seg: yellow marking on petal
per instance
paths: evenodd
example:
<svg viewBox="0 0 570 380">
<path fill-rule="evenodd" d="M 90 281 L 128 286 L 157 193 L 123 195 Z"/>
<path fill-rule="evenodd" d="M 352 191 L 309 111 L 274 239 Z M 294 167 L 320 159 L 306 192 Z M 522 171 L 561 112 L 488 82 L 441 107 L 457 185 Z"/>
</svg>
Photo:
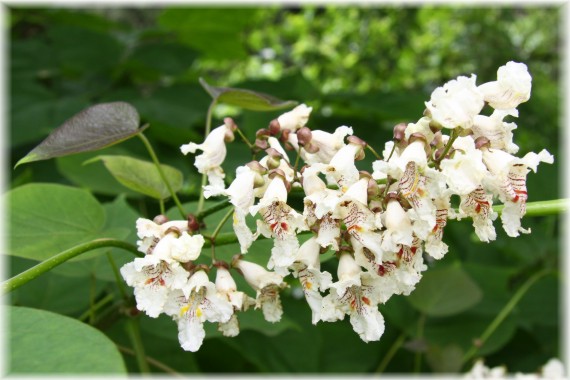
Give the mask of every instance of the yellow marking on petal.
<svg viewBox="0 0 570 380">
<path fill-rule="evenodd" d="M 180 312 L 180 316 L 181 316 L 187 312 L 189 308 L 189 305 L 184 305 L 186 306 L 181 307 Z"/>
<path fill-rule="evenodd" d="M 234 211 L 233 216 L 233 225 L 237 225 L 239 222 L 238 217 L 237 219 L 237 215 Z"/>
<path fill-rule="evenodd" d="M 312 286 L 312 283 L 310 282 L 306 282 L 306 283 L 305 285 L 308 290 L 311 290 Z"/>
<path fill-rule="evenodd" d="M 197 308 L 196 311 L 196 315 L 199 319 L 201 317 L 203 313 L 202 312 L 201 308 Z"/>
</svg>

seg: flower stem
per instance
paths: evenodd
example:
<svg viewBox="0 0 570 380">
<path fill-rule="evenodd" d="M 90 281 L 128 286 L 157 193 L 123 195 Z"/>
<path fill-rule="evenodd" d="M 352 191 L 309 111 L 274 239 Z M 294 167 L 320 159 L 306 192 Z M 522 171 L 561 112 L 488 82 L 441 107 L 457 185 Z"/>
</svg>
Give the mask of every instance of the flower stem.
<svg viewBox="0 0 570 380">
<path fill-rule="evenodd" d="M 137 247 L 132 244 L 119 240 L 107 238 L 102 238 L 78 245 L 65 251 L 61 252 L 50 258 L 19 274 L 1 283 L 0 294 L 6 294 L 47 272 L 52 269 L 81 254 L 98 248 L 107 247 L 116 247 L 129 251 L 137 256 L 143 256 L 138 252 Z"/>
<path fill-rule="evenodd" d="M 367 149 L 371 151 L 374 156 L 379 160 L 382 160 L 382 157 L 369 145 L 371 144 L 367 144 L 366 147 Z"/>
<path fill-rule="evenodd" d="M 162 370 L 165 372 L 178 377 L 184 377 L 179 373 L 175 371 L 175 370 L 163 363 L 151 357 L 147 356 L 145 356 L 146 361 L 157 368 Z M 116 345 L 117 347 L 120 351 L 129 355 L 136 356 L 136 353 L 132 350 L 126 347 L 120 345 Z"/>
<path fill-rule="evenodd" d="M 203 188 L 207 183 L 207 174 L 202 174 L 201 185 L 199 192 L 199 198 L 197 207 L 196 214 L 200 214 L 204 206 L 204 201 L 205 201 Z M 208 109 L 207 114 L 205 132 L 205 138 L 209 135 L 211 128 L 211 122 L 213 110 L 217 102 L 216 99 L 213 99 Z"/>
<path fill-rule="evenodd" d="M 422 313 L 419 318 L 418 321 L 417 331 L 417 335 L 416 339 L 420 342 L 423 338 L 423 334 L 425 323 L 426 315 Z M 421 370 L 423 352 L 420 350 L 418 350 L 415 355 L 414 366 L 414 373 L 419 373 Z"/>
<path fill-rule="evenodd" d="M 102 306 L 106 305 L 108 302 L 112 301 L 114 297 L 113 294 L 109 294 L 93 305 L 90 309 L 86 311 L 79 317 L 78 316 L 78 320 L 83 321 L 84 321 L 91 316 L 92 310 L 95 311 L 99 310 Z M 94 323 L 89 323 L 92 324 Z"/>
<path fill-rule="evenodd" d="M 150 369 L 148 363 L 146 359 L 145 351 L 140 332 L 139 319 L 135 318 L 129 318 L 126 322 L 126 326 L 127 332 L 130 338 L 135 354 L 136 359 L 141 373 L 149 373 Z"/>
<path fill-rule="evenodd" d="M 225 200 L 220 202 L 207 209 L 201 211 L 200 213 L 196 214 L 196 220 L 201 221 L 206 217 L 231 205 L 231 203 L 227 199 Z"/>
<path fill-rule="evenodd" d="M 138 133 L 138 137 L 142 140 L 157 169 L 162 180 L 166 186 L 168 190 L 180 212 L 182 218 L 186 218 L 186 214 L 182 205 L 176 194 L 173 190 L 170 184 L 163 171 L 159 161 L 156 155 L 152 146 L 146 137 L 143 133 Z"/>
<path fill-rule="evenodd" d="M 459 137 L 459 132 L 458 134 L 457 129 L 452 129 L 449 140 L 448 141 L 440 157 L 434 162 L 436 166 L 437 169 L 439 169 L 441 161 L 443 160 L 448 153 L 455 140 Z"/>
<path fill-rule="evenodd" d="M 215 247 L 217 244 L 217 238 L 221 229 L 223 226 L 232 215 L 234 210 L 230 209 L 222 219 L 217 226 L 213 233 L 210 237 L 209 239 L 211 242 L 212 257 L 211 257 L 213 264 L 216 260 L 215 255 Z M 237 240 L 237 235 L 236 238 Z"/>
<path fill-rule="evenodd" d="M 482 347 L 489 338 L 498 327 L 507 317 L 509 315 L 520 300 L 526 293 L 533 284 L 543 277 L 551 272 L 550 270 L 544 269 L 536 273 L 525 282 L 517 291 L 505 306 L 477 340 L 478 344 L 472 346 L 462 359 L 463 364 L 465 364 L 475 356 L 480 347 Z"/>
<path fill-rule="evenodd" d="M 243 142 L 247 145 L 250 150 L 254 148 L 254 146 L 249 140 L 238 127 L 238 128 L 236 128 L 237 133 L 239 134 Z"/>
<path fill-rule="evenodd" d="M 534 202 L 530 202 L 526 204 L 526 212 L 525 216 L 542 216 L 553 215 L 563 213 L 567 211 L 570 204 L 569 199 L 555 199 L 557 200 L 538 201 Z M 497 205 L 492 207 L 495 212 L 501 213 L 505 205 Z"/>
<path fill-rule="evenodd" d="M 126 300 L 128 299 L 128 295 L 124 287 L 122 277 L 121 277 L 118 269 L 112 257 L 108 251 L 106 255 L 110 264 L 112 268 L 115 279 L 120 292 L 123 299 Z"/>
<path fill-rule="evenodd" d="M 403 331 L 400 335 L 390 348 L 378 366 L 375 372 L 378 373 L 383 373 L 391 360 L 397 351 L 400 349 L 404 342 L 406 337 L 406 335 Z"/>
</svg>

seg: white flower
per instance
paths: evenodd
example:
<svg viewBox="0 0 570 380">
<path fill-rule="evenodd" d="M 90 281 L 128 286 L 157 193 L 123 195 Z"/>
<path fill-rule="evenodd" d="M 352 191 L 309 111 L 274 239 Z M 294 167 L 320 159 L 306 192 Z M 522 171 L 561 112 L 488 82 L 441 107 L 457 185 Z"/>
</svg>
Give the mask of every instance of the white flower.
<svg viewBox="0 0 570 380">
<path fill-rule="evenodd" d="M 294 262 L 295 254 L 299 248 L 299 243 L 297 237 L 297 232 L 306 229 L 302 214 L 298 213 L 286 204 L 287 198 L 287 190 L 282 178 L 277 174 L 271 181 L 263 197 L 258 204 L 250 208 L 250 214 L 255 215 L 258 211 L 261 216 L 261 220 L 257 219 L 258 232 L 267 237 L 275 238 L 274 245 L 268 265 L 269 270 L 274 268 L 284 274 L 288 273 L 286 268 Z"/>
<path fill-rule="evenodd" d="M 359 180 L 359 172 L 355 165 L 355 158 L 362 149 L 362 146 L 353 143 L 349 143 L 340 149 L 332 158 L 329 164 L 324 166 L 315 166 L 323 168 L 322 172 L 326 175 L 329 182 L 336 183 L 344 193 L 348 188 L 350 186 Z"/>
<path fill-rule="evenodd" d="M 386 211 L 383 215 L 383 223 L 386 229 L 383 233 L 382 250 L 389 252 L 394 252 L 398 251 L 398 245 L 401 244 L 409 246 L 412 244 L 412 236 L 413 232 L 411 220 L 406 212 L 399 203 L 397 199 L 390 199 L 387 204 Z"/>
<path fill-rule="evenodd" d="M 465 374 L 463 378 L 468 379 L 506 379 L 506 367 L 502 366 L 491 368 L 485 366 L 482 359 L 479 359 L 474 365 L 472 369 L 467 373 Z"/>
<path fill-rule="evenodd" d="M 336 129 L 334 133 L 330 133 L 320 130 L 315 130 L 311 131 L 312 138 L 311 141 L 311 145 L 319 149 L 316 153 L 309 153 L 302 148 L 300 152 L 301 157 L 307 164 L 311 165 L 317 163 L 329 164 L 331 160 L 340 149 L 345 146 L 344 140 L 347 135 L 352 135 L 353 131 L 351 127 L 345 126 L 341 126 Z M 289 142 L 298 150 L 297 134 L 289 134 Z"/>
<path fill-rule="evenodd" d="M 281 318 L 283 312 L 279 295 L 279 290 L 286 286 L 281 275 L 274 272 L 270 272 L 257 264 L 242 260 L 239 260 L 233 265 L 240 270 L 248 284 L 257 292 L 256 299 L 256 304 L 255 308 L 261 308 L 265 319 L 269 322 L 278 322 Z"/>
<path fill-rule="evenodd" d="M 186 285 L 188 278 L 188 272 L 176 262 L 170 264 L 152 255 L 148 255 L 142 258 L 137 258 L 132 262 L 125 264 L 120 271 L 127 284 L 134 288 L 134 293 L 137 303 L 137 308 L 153 318 L 156 318 L 162 312 L 168 296 L 174 289 L 181 289 Z"/>
<path fill-rule="evenodd" d="M 368 178 L 363 178 L 351 186 L 342 197 L 342 201 L 339 205 L 337 213 L 343 221 L 347 228 L 347 232 L 375 255 L 378 261 L 382 261 L 382 255 L 383 251 L 381 247 L 382 239 L 380 232 L 374 232 L 378 229 L 377 220 L 374 213 L 367 207 L 367 198 Z"/>
<path fill-rule="evenodd" d="M 450 207 L 449 197 L 443 197 L 441 198 L 436 198 L 434 202 L 437 208 L 436 213 L 436 223 L 431 232 L 427 237 L 425 244 L 425 248 L 426 252 L 435 259 L 440 260 L 448 251 L 448 246 L 442 241 L 444 229 L 447 223 L 448 215 Z"/>
<path fill-rule="evenodd" d="M 548 361 L 543 367 L 541 372 L 543 378 L 555 380 L 556 379 L 560 379 L 564 378 L 564 365 L 559 359 L 553 358 Z"/>
<path fill-rule="evenodd" d="M 277 119 L 282 130 L 284 129 L 288 129 L 292 131 L 295 131 L 300 128 L 305 126 L 312 110 L 312 107 L 309 107 L 304 104 L 301 104 L 294 108 L 294 109 L 279 116 Z"/>
<path fill-rule="evenodd" d="M 384 331 L 384 319 L 378 310 L 376 296 L 378 290 L 375 285 L 374 275 L 362 272 L 359 265 L 357 264 L 349 253 L 343 253 L 339 259 L 338 274 L 339 281 L 330 285 L 330 294 L 323 298 L 323 307 L 322 320 L 331 322 L 343 318 L 345 314 L 349 314 L 351 323 L 355 332 L 357 332 L 362 340 L 366 342 L 379 340 Z"/>
<path fill-rule="evenodd" d="M 254 186 L 255 178 L 257 173 L 246 166 L 239 166 L 236 170 L 236 177 L 229 187 L 225 190 L 224 194 L 229 197 L 230 203 L 236 207 L 241 209 L 247 212 L 254 203 L 255 199 L 254 194 Z"/>
<path fill-rule="evenodd" d="M 253 233 L 246 223 L 246 218 L 247 214 L 241 209 L 236 207 L 233 214 L 233 229 L 238 239 L 240 246 L 240 252 L 243 254 L 247 253 L 252 243 L 256 240 L 260 233 Z"/>
<path fill-rule="evenodd" d="M 416 219 L 423 221 L 425 225 L 424 232 L 415 231 L 423 240 L 427 236 L 428 230 L 431 230 L 435 225 L 435 215 L 436 209 L 431 199 L 431 196 L 427 190 L 427 177 L 421 174 L 419 169 L 419 165 L 413 161 L 409 161 L 406 166 L 405 170 L 398 184 L 400 195 L 410 203 L 414 210 L 416 215 Z"/>
<path fill-rule="evenodd" d="M 481 185 L 482 181 L 487 175 L 487 169 L 483 162 L 482 152 L 475 147 L 474 140 L 468 136 L 466 137 L 459 137 L 454 141 L 452 146 L 454 152 L 451 158 L 446 158 L 441 161 L 440 166 L 446 182 L 452 192 L 459 195 L 466 195 L 472 192 Z"/>
<path fill-rule="evenodd" d="M 501 215 L 502 225 L 509 236 L 514 237 L 518 236 L 519 232 L 526 233 L 530 233 L 530 229 L 522 229 L 520 220 L 526 212 L 526 201 L 528 197 L 526 185 L 526 177 L 531 168 L 535 173 L 540 162 L 553 163 L 554 158 L 548 151 L 543 150 L 537 154 L 533 152 L 529 152 L 522 158 L 515 157 L 505 152 L 495 149 L 490 149 L 484 146 L 482 149 L 484 162 L 493 176 L 489 184 L 492 191 L 498 194 L 505 206 Z"/>
<path fill-rule="evenodd" d="M 182 348 L 187 351 L 196 352 L 200 347 L 205 336 L 203 324 L 205 321 L 225 323 L 229 321 L 233 313 L 233 307 L 228 301 L 217 296 L 216 292 L 215 285 L 208 280 L 207 274 L 204 271 L 200 270 L 192 275 L 184 291 L 175 291 L 170 294 L 167 304 L 165 306 L 165 312 L 178 322 L 178 326 L 179 332 L 178 337 Z"/>
<path fill-rule="evenodd" d="M 465 196 L 461 196 L 461 202 L 459 208 L 459 214 L 455 216 L 460 219 L 464 216 L 468 216 L 472 218 L 475 232 L 481 241 L 488 242 L 496 239 L 496 233 L 492 222 L 497 218 L 497 213 L 492 210 L 492 195 L 486 193 L 482 186 L 480 186 L 469 194 Z"/>
<path fill-rule="evenodd" d="M 225 299 L 230 302 L 234 309 L 234 313 L 229 321 L 220 323 L 218 328 L 222 333 L 225 336 L 233 337 L 239 335 L 239 325 L 236 313 L 238 311 L 244 311 L 248 309 L 250 305 L 254 305 L 255 301 L 241 291 L 237 291 L 237 286 L 228 270 L 223 267 L 218 267 L 216 277 L 215 284 L 217 293 L 220 298 Z"/>
<path fill-rule="evenodd" d="M 434 90 L 431 96 L 431 100 L 426 102 L 426 106 L 430 113 L 433 120 L 445 128 L 453 129 L 459 127 L 466 129 L 471 127 L 473 122 L 473 118 L 480 113 L 484 105 L 483 94 L 479 90 L 475 83 L 477 76 L 473 75 L 469 78 L 460 75 L 456 80 L 452 80 L 446 83 L 443 87 L 439 87 Z"/>
<path fill-rule="evenodd" d="M 517 153 L 519 147 L 513 143 L 513 130 L 517 128 L 517 124 L 504 122 L 503 120 L 507 115 L 518 116 L 518 111 L 515 109 L 508 109 L 506 110 L 495 110 L 491 116 L 477 115 L 474 119 L 474 125 L 472 126 L 473 138 L 476 139 L 481 136 L 486 137 L 490 142 L 491 148 L 500 149 L 512 154 Z"/>
<path fill-rule="evenodd" d="M 169 263 L 176 261 L 184 263 L 198 259 L 205 241 L 201 234 L 191 235 L 184 231 L 179 234 L 176 232 L 170 232 L 157 243 L 152 253 L 155 256 Z"/>
<path fill-rule="evenodd" d="M 525 64 L 511 61 L 498 69 L 497 76 L 497 81 L 485 83 L 479 86 L 479 89 L 483 95 L 485 100 L 492 107 L 496 109 L 510 109 L 515 108 L 521 103 L 525 102 L 529 99 L 532 85 L 532 79 Z"/>
<path fill-rule="evenodd" d="M 332 277 L 330 273 L 320 271 L 320 246 L 317 241 L 316 237 L 312 237 L 303 244 L 300 248 L 296 259 L 292 266 L 294 276 L 299 278 L 304 292 L 305 297 L 312 311 L 312 323 L 315 324 L 321 319 L 322 303 L 322 297 L 319 290 L 324 291 L 329 287 L 332 282 Z"/>
<path fill-rule="evenodd" d="M 231 129 L 225 124 L 211 131 L 202 144 L 191 143 L 182 145 L 180 148 L 183 154 L 194 153 L 199 149 L 204 152 L 200 155 L 196 156 L 194 164 L 200 174 L 207 174 L 210 187 L 208 192 L 216 194 L 222 192 L 225 188 L 223 180 L 225 176 L 221 165 L 225 159 L 227 152 L 225 142 L 228 136 L 233 136 Z"/>
</svg>

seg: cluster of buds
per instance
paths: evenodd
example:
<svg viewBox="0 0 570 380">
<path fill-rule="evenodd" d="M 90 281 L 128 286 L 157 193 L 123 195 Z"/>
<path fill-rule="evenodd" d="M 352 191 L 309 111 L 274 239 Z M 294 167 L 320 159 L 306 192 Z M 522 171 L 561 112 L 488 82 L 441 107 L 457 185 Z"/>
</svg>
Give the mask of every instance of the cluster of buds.
<svg viewBox="0 0 570 380">
<path fill-rule="evenodd" d="M 377 307 L 395 294 L 409 295 L 420 280 L 429 260 L 440 260 L 449 249 L 442 239 L 447 220 L 471 217 L 476 235 L 485 243 L 495 239 L 493 202 L 498 199 L 505 205 L 500 219 L 509 237 L 531 232 L 520 225 L 526 210 L 526 174 L 541 162 L 553 163 L 553 157 L 545 150 L 516 158 L 517 147 L 512 140 L 516 124 L 502 120 L 508 115 L 518 116 L 517 106 L 530 97 L 531 79 L 525 64 L 510 62 L 498 70 L 497 81 L 476 85 L 476 76 L 456 78 L 433 92 L 423 117 L 416 122 L 396 125 L 393 140 L 386 143 L 381 157 L 348 126 L 340 126 L 332 133 L 307 127 L 312 108 L 303 104 L 282 115 L 257 132 L 253 153 L 262 157 L 237 168 L 235 179 L 226 189 L 221 165 L 226 155 L 225 144 L 238 126 L 227 117 L 223 125 L 213 130 L 200 145 L 191 143 L 181 147 L 183 153 L 203 150 L 194 163 L 199 172 L 208 175 L 209 183 L 204 189 L 205 197 L 227 197 L 233 207 L 233 228 L 241 248 L 230 264 L 216 262 L 216 284 L 209 282 L 206 267 L 192 264 L 199 256 L 204 240 L 185 222 L 156 222 L 140 219 L 137 225 L 140 249 L 147 255 L 123 267 L 122 274 L 135 291 L 138 307 L 153 318 L 163 311 L 178 321 L 182 348 L 195 351 L 204 338 L 203 321 L 218 322 L 223 333 L 230 337 L 238 333 L 237 312 L 251 306 L 262 309 L 266 321 L 278 322 L 282 314 L 279 292 L 285 285 L 284 278 L 291 275 L 299 280 L 312 313 L 312 323 L 338 321 L 348 315 L 355 331 L 365 342 L 379 340 L 384 331 L 384 320 Z M 246 259 L 253 244 L 260 236 L 274 240 L 266 268 Z M 236 290 L 231 270 L 243 276 L 256 293 L 256 299 Z M 371 171 L 359 170 L 356 164 L 369 151 L 376 155 Z M 332 256 L 338 261 L 336 276 L 321 269 L 321 261 Z M 301 196 L 304 208 L 298 211 L 288 203 L 288 198 Z M 457 209 L 451 208 L 451 198 L 454 194 L 461 199 Z M 494 109 L 490 117 L 480 114 L 486 105 Z M 287 150 L 296 152 L 297 158 L 293 165 Z"/>
</svg>

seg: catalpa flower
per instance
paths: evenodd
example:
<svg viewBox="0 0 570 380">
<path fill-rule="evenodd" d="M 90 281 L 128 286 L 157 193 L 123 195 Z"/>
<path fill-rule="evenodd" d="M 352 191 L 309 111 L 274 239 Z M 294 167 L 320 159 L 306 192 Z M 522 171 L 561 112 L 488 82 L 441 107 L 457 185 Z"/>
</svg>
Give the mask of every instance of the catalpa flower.
<svg viewBox="0 0 570 380">
<path fill-rule="evenodd" d="M 304 127 L 308 121 L 308 119 L 312 110 L 312 107 L 309 107 L 304 104 L 302 104 L 295 107 L 294 109 L 279 116 L 277 119 L 281 128 L 281 130 L 288 129 L 292 131 L 295 131 L 302 127 Z"/>
<path fill-rule="evenodd" d="M 281 318 L 283 312 L 279 292 L 283 288 L 287 285 L 283 281 L 283 276 L 276 273 L 267 271 L 261 265 L 239 259 L 234 261 L 233 266 L 240 270 L 246 281 L 257 293 L 256 298 L 256 309 L 261 308 L 265 319 L 269 322 L 278 322 Z"/>
<path fill-rule="evenodd" d="M 519 104 L 529 100 L 532 86 L 532 79 L 525 64 L 511 61 L 499 68 L 497 74 L 497 81 L 488 82 L 479 86 L 479 90 L 483 95 L 484 99 L 492 107 L 496 109 L 511 109 L 516 108 Z"/>
<path fill-rule="evenodd" d="M 330 294 L 323 298 L 323 303 L 322 320 L 332 322 L 343 318 L 347 313 L 350 317 L 350 321 L 355 332 L 358 333 L 361 339 L 366 342 L 379 340 L 384 331 L 384 319 L 378 310 L 378 300 L 376 299 L 378 291 L 374 275 L 363 271 L 350 254 L 345 252 L 341 254 L 339 261 L 338 272 L 339 281 L 330 285 Z"/>
<path fill-rule="evenodd" d="M 218 297 L 215 286 L 212 282 L 209 281 L 208 276 L 203 270 L 198 270 L 191 277 L 184 289 L 171 292 L 165 307 L 165 313 L 173 317 L 178 324 L 178 328 L 179 332 L 178 337 L 182 348 L 187 351 L 196 352 L 202 344 L 205 335 L 205 331 L 203 325 L 204 321 L 227 323 L 233 314 L 233 306 L 225 299 Z"/>
<path fill-rule="evenodd" d="M 137 309 L 146 312 L 147 315 L 153 318 L 158 317 L 164 310 L 164 306 L 167 300 L 168 295 L 174 290 L 179 290 L 184 288 L 187 284 L 189 273 L 176 262 L 168 263 L 151 254 L 141 258 L 135 258 L 135 260 L 124 265 L 120 270 L 121 274 L 128 285 L 134 288 L 134 293 L 137 303 Z"/>
<path fill-rule="evenodd" d="M 497 218 L 497 213 L 492 210 L 492 195 L 486 193 L 483 187 L 480 186 L 472 192 L 464 196 L 461 196 L 461 202 L 459 208 L 459 214 L 455 216 L 459 219 L 465 216 L 471 217 L 473 221 L 473 227 L 475 228 L 475 232 L 481 241 L 488 242 L 496 239 L 496 232 L 492 222 Z"/>
<path fill-rule="evenodd" d="M 305 297 L 312 311 L 312 323 L 315 324 L 321 319 L 322 303 L 322 297 L 319 291 L 326 291 L 332 282 L 332 277 L 330 273 L 320 271 L 320 247 L 316 237 L 312 237 L 303 244 L 300 248 L 296 259 L 292 266 L 294 276 L 298 277 L 303 288 Z"/>
<path fill-rule="evenodd" d="M 222 170 L 221 165 L 225 159 L 227 152 L 225 142 L 233 141 L 234 137 L 233 132 L 235 125 L 232 121 L 227 121 L 225 124 L 212 130 L 205 140 L 202 144 L 191 143 L 182 145 L 180 149 L 184 155 L 191 153 L 195 153 L 197 149 L 204 152 L 195 158 L 195 166 L 198 170 L 198 172 L 207 175 L 209 184 L 208 191 L 209 195 L 219 195 L 225 188 L 224 182 L 225 174 Z"/>
<path fill-rule="evenodd" d="M 473 138 L 476 139 L 482 136 L 487 138 L 490 142 L 491 148 L 500 149 L 512 154 L 516 154 L 519 149 L 517 145 L 513 143 L 513 130 L 517 128 L 516 123 L 508 123 L 503 121 L 504 118 L 509 115 L 518 117 L 518 111 L 515 109 L 500 110 L 496 110 L 489 116 L 477 115 L 474 120 L 474 125 L 472 126 Z"/>
<path fill-rule="evenodd" d="M 454 194 L 463 195 L 470 194 L 482 184 L 483 180 L 488 174 L 487 169 L 483 162 L 483 156 L 481 151 L 476 148 L 474 140 L 468 136 L 466 137 L 459 137 L 454 141 L 452 146 L 453 150 L 450 158 L 443 159 L 440 164 L 441 171 L 449 188 Z"/>
<path fill-rule="evenodd" d="M 268 268 L 276 270 L 286 275 L 287 269 L 294 261 L 295 255 L 299 248 L 299 243 L 297 237 L 297 232 L 306 229 L 302 214 L 298 213 L 287 204 L 287 190 L 284 180 L 283 175 L 278 172 L 272 172 L 273 177 L 263 197 L 258 204 L 250 208 L 250 213 L 254 215 L 259 212 L 261 216 L 261 220 L 257 220 L 258 231 L 265 236 L 275 238 L 274 246 L 271 252 L 271 257 L 268 264 Z"/>
<path fill-rule="evenodd" d="M 297 134 L 289 134 L 288 141 L 297 151 L 300 151 L 301 158 L 309 165 L 317 163 L 329 164 L 331 160 L 340 149 L 345 146 L 344 140 L 347 135 L 352 135 L 353 131 L 351 127 L 345 126 L 341 126 L 336 129 L 334 133 L 331 133 L 320 130 L 315 130 L 311 131 L 311 137 L 310 144 L 316 151 L 315 153 L 311 153 L 304 149 L 299 149 L 299 144 Z"/>
<path fill-rule="evenodd" d="M 239 333 L 239 325 L 236 313 L 238 311 L 246 311 L 250 306 L 255 305 L 255 300 L 254 300 L 243 292 L 237 290 L 237 286 L 231 275 L 227 269 L 218 265 L 215 283 L 217 293 L 220 298 L 225 299 L 233 306 L 234 312 L 228 322 L 219 322 L 219 331 L 221 331 L 224 336 L 233 337 L 237 336 Z"/>
<path fill-rule="evenodd" d="M 431 96 L 431 100 L 425 104 L 433 121 L 439 124 L 444 128 L 453 129 L 460 127 L 464 129 L 471 128 L 475 116 L 479 114 L 484 105 L 483 94 L 475 83 L 477 76 L 473 75 L 469 78 L 460 75 L 457 79 L 448 82 L 442 87 L 435 88 Z"/>
</svg>

